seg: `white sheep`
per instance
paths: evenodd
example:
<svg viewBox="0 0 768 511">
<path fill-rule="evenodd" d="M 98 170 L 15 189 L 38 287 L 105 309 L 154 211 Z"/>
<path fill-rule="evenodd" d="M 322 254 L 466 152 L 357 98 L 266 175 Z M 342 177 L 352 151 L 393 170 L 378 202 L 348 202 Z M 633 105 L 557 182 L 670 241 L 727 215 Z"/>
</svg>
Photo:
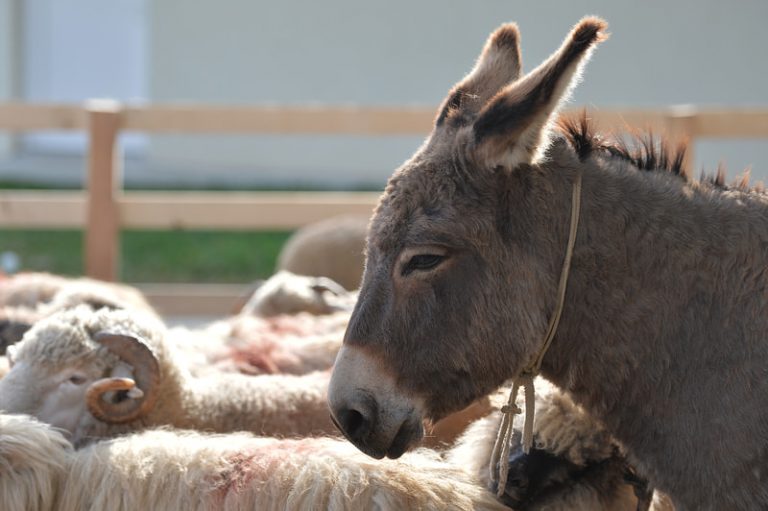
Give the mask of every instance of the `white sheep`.
<svg viewBox="0 0 768 511">
<path fill-rule="evenodd" d="M 330 278 L 321 276 L 307 276 L 296 274 L 286 271 L 280 271 L 256 288 L 239 313 L 264 317 L 275 316 L 281 314 L 295 314 L 301 312 L 307 312 L 318 315 L 329 314 L 338 311 L 351 311 L 357 299 L 357 292 L 350 292 Z"/>
<path fill-rule="evenodd" d="M 142 293 L 135 288 L 124 284 L 108 282 L 87 278 L 69 278 L 46 273 L 21 273 L 0 281 L 0 307 L 21 307 L 36 310 L 49 304 L 52 311 L 59 311 L 86 302 L 96 308 L 104 306 L 154 312 Z"/>
<path fill-rule="evenodd" d="M 64 277 L 46 273 L 31 273 L 22 273 L 0 280 L 0 306 L 35 308 L 41 303 L 46 303 L 69 281 Z"/>
<path fill-rule="evenodd" d="M 0 509 L 7 511 L 44 511 L 57 509 L 58 491 L 71 464 L 72 446 L 60 432 L 54 430 L 47 425 L 23 415 L 8 415 L 0 413 Z"/>
<path fill-rule="evenodd" d="M 16 413 L 26 413 L 67 431 L 75 445 L 80 446 L 95 438 L 111 437 L 130 431 L 163 425 L 216 432 L 247 431 L 275 436 L 338 435 L 329 415 L 326 401 L 329 376 L 328 371 L 316 371 L 301 375 L 278 374 L 250 376 L 211 370 L 205 376 L 195 377 L 187 369 L 188 355 L 181 355 L 176 344 L 167 340 L 164 327 L 155 318 L 133 311 L 102 309 L 95 311 L 82 306 L 39 321 L 10 352 L 15 365 L 0 383 L 0 409 Z M 439 447 L 448 446 L 469 423 L 491 411 L 486 402 L 482 401 L 437 423 L 424 445 Z M 320 351 L 328 351 L 327 343 L 321 344 Z M 301 359 L 296 359 L 300 366 L 306 368 Z M 301 353 L 310 354 L 305 345 Z M 315 362 L 323 357 L 312 356 Z"/>
<path fill-rule="evenodd" d="M 101 442 L 73 452 L 56 432 L 53 441 L 16 439 L 15 443 L 33 451 L 33 455 L 16 454 L 25 464 L 12 470 L 3 461 L 4 444 L 0 441 L 0 483 L 10 471 L 15 485 L 33 497 L 35 485 L 42 484 L 42 495 L 55 495 L 60 509 L 366 509 L 504 509 L 483 488 L 489 484 L 488 463 L 499 417 L 493 416 L 476 422 L 445 457 L 423 448 L 396 460 L 373 461 L 346 442 L 327 438 L 284 440 L 254 437 L 248 434 L 213 435 L 167 430 L 151 430 Z M 536 449 L 528 459 L 517 449 L 510 454 L 510 480 L 505 498 L 519 510 L 640 510 L 632 487 L 624 481 L 625 463 L 615 443 L 606 432 L 567 397 L 544 382 L 537 381 L 539 415 L 535 422 Z M 27 429 L 37 436 L 44 428 L 30 418 L 12 419 L 17 426 L 30 421 L 34 427 L 16 427 L 12 435 L 24 437 Z M 662 495 L 656 495 L 650 509 L 657 511 L 672 509 Z M 54 482 L 47 486 L 39 479 L 50 472 L 53 480 L 61 482 L 57 494 Z M 4 492 L 0 494 L 0 508 L 13 510 Z M 0 415 L 0 439 L 9 435 L 3 425 L 9 421 Z M 23 479 L 28 467 L 34 468 L 33 475 Z M 45 468 L 49 456 L 57 466 Z M 66 460 L 65 470 L 61 471 L 62 457 Z"/>
<path fill-rule="evenodd" d="M 284 315 L 267 318 L 239 315 L 215 322 L 202 329 L 191 329 L 183 327 L 174 327 L 169 330 L 169 337 L 183 353 L 193 374 L 207 374 L 213 371 L 241 372 L 247 374 L 270 374 L 274 373 L 299 374 L 328 369 L 332 366 L 341 343 L 349 316 L 349 312 L 339 312 L 329 315 L 317 316 L 306 313 L 288 316 Z"/>
<path fill-rule="evenodd" d="M 7 347 L 18 342 L 26 331 L 36 322 L 55 313 L 85 304 L 95 310 L 104 307 L 116 309 L 138 310 L 152 314 L 156 314 L 142 294 L 136 289 L 126 285 L 104 282 L 86 278 L 70 279 L 46 273 L 23 273 L 0 281 L 0 354 L 4 354 Z"/>
<path fill-rule="evenodd" d="M 497 510 L 507 509 L 460 467 L 445 464 L 434 451 L 419 450 L 398 460 L 375 461 L 359 453 L 348 442 L 326 438 L 287 440 L 254 437 L 248 434 L 215 435 L 173 430 L 150 430 L 92 444 L 75 452 L 59 433 L 29 417 L 0 415 L 0 489 L 0 510 L 126 510 L 161 509 L 169 511 L 208 510 L 294 510 L 317 509 L 349 510 L 370 509 L 419 509 L 428 510 L 459 509 Z"/>
<path fill-rule="evenodd" d="M 478 509 L 499 510 L 507 509 L 460 468 L 444 463 L 436 453 L 423 450 L 399 460 L 375 461 L 362 455 L 344 441 L 327 438 L 280 440 L 242 435 L 212 436 L 189 432 L 151 431 L 142 434 L 95 444 L 77 456 L 70 472 L 72 478 L 62 495 L 61 504 L 64 509 L 216 509 L 291 510 L 322 509 L 345 510 L 376 509 Z"/>
<path fill-rule="evenodd" d="M 336 433 L 327 411 L 326 396 L 328 373 L 318 372 L 300 376 L 285 375 L 253 376 L 222 374 L 207 378 L 195 378 L 190 375 L 172 344 L 165 340 L 165 328 L 156 318 L 136 311 L 103 309 L 95 310 L 82 306 L 41 320 L 9 352 L 14 365 L 0 383 L 0 408 L 13 413 L 27 413 L 68 432 L 73 442 L 79 446 L 95 438 L 110 437 L 129 431 L 163 425 L 219 432 L 244 431 L 283 436 Z"/>
<path fill-rule="evenodd" d="M 277 268 L 301 275 L 329 277 L 350 291 L 356 289 L 360 286 L 364 265 L 364 250 L 368 224 L 368 216 L 340 216 L 313 223 L 298 230 L 285 244 L 278 257 Z"/>
</svg>

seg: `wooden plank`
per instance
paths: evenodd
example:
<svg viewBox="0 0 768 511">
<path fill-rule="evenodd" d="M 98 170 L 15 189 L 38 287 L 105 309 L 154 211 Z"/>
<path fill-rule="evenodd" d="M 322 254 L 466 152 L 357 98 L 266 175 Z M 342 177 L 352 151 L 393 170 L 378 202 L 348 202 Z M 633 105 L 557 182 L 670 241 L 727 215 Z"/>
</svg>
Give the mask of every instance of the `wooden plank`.
<svg viewBox="0 0 768 511">
<path fill-rule="evenodd" d="M 0 225 L 4 228 L 22 228 L 26 229 L 47 228 L 79 229 L 85 225 L 85 194 L 81 192 L 63 191 L 0 191 Z"/>
<path fill-rule="evenodd" d="M 86 231 L 84 239 L 85 271 L 88 276 L 107 281 L 117 280 L 118 276 L 120 218 L 117 205 L 117 196 L 122 185 L 120 153 L 117 139 L 120 127 L 120 112 L 119 105 L 112 103 L 100 103 L 90 105 L 88 110 L 89 128 L 88 181 L 86 219 Z"/>
<path fill-rule="evenodd" d="M 163 316 L 174 315 L 190 315 L 225 316 L 233 314 L 236 306 L 248 292 L 252 288 L 248 285 L 236 284 L 163 284 L 153 283 L 151 284 L 135 284 L 142 292 L 157 311 Z"/>
<path fill-rule="evenodd" d="M 347 106 L 198 106 L 153 105 L 148 107 L 127 107 L 124 114 L 123 129 L 148 133 L 159 132 L 198 133 L 306 134 L 389 135 L 421 135 L 430 132 L 435 113 L 434 107 L 386 108 Z"/>
<path fill-rule="evenodd" d="M 655 133 L 661 133 L 665 126 L 666 113 L 658 110 L 648 110 L 626 109 L 618 110 L 594 108 L 587 108 L 587 116 L 597 125 L 598 129 L 609 132 L 615 132 L 619 133 L 626 130 L 650 130 Z M 580 116 L 585 108 L 572 108 L 564 111 L 563 116 L 567 117 Z"/>
<path fill-rule="evenodd" d="M 248 192 L 145 192 L 127 194 L 116 201 L 122 228 L 151 229 L 172 229 L 176 228 L 197 229 L 293 229 L 321 219 L 342 214 L 370 214 L 378 198 L 378 193 L 352 193 L 320 192 L 308 193 Z M 0 226 L 32 228 L 83 228 L 86 216 L 86 198 L 81 192 L 65 192 L 11 191 L 0 193 Z"/>
<path fill-rule="evenodd" d="M 70 104 L 33 104 L 18 102 L 0 102 L 0 130 L 15 132 L 23 132 L 47 130 L 60 131 L 85 130 L 87 126 L 87 116 L 82 106 Z"/>
<path fill-rule="evenodd" d="M 120 201 L 122 225 L 127 228 L 164 229 L 170 228 L 201 229 L 292 229 L 329 217 L 349 214 L 370 215 L 381 193 L 335 192 L 247 192 L 136 192 L 125 194 Z"/>
<path fill-rule="evenodd" d="M 157 104 L 125 106 L 120 125 L 121 129 L 151 133 L 171 132 L 182 133 L 326 134 L 397 135 L 425 134 L 430 131 L 435 112 L 434 106 L 387 107 L 308 105 L 242 105 L 218 106 Z M 36 104 L 17 102 L 0 102 L 0 130 L 16 131 L 63 130 L 87 130 L 88 117 L 84 106 L 73 104 Z M 695 109 L 691 113 L 695 119 L 696 131 L 699 136 L 725 138 L 768 138 L 768 110 L 764 107 L 748 108 L 719 108 Z M 678 107 L 653 109 L 587 108 L 588 114 L 602 126 L 620 128 L 630 126 L 640 129 L 652 128 L 655 132 L 664 127 L 667 117 L 677 115 Z M 564 115 L 572 115 L 581 111 L 582 107 L 568 109 Z"/>
<path fill-rule="evenodd" d="M 122 227 L 141 229 L 221 229 L 244 230 L 273 229 L 294 229 L 321 219 L 340 214 L 370 214 L 380 193 L 308 192 L 298 193 L 258 192 L 135 192 L 125 194 L 116 200 Z M 19 228 L 83 228 L 86 217 L 86 195 L 81 192 L 39 191 L 0 191 L 0 226 Z"/>
<path fill-rule="evenodd" d="M 715 110 L 704 110 L 697 112 L 695 119 L 696 132 L 698 136 L 710 138 L 768 138 L 768 111 L 764 108 L 738 110 L 731 109 Z"/>
<path fill-rule="evenodd" d="M 692 167 L 695 160 L 694 154 L 696 139 L 698 135 L 696 122 L 697 112 L 695 108 L 691 106 L 678 106 L 670 109 L 666 119 L 666 130 L 665 128 L 666 141 L 671 148 L 685 147 L 682 164 L 683 171 L 688 175 L 692 175 Z"/>
</svg>

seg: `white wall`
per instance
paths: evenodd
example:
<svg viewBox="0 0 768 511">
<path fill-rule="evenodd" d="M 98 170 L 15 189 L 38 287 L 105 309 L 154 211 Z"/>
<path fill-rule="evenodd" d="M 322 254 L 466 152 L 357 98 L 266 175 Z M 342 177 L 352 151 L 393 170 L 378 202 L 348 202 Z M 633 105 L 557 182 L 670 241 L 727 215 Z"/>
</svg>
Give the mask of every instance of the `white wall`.
<svg viewBox="0 0 768 511">
<path fill-rule="evenodd" d="M 763 54 L 768 46 L 768 2 L 756 0 L 735 3 L 712 0 L 617 2 L 611 0 L 532 2 L 488 0 L 477 2 L 392 0 L 373 3 L 354 0 L 304 1 L 220 0 L 216 2 L 163 1 L 150 2 L 149 97 L 156 101 L 193 101 L 221 103 L 284 103 L 437 104 L 446 92 L 471 66 L 488 33 L 503 21 L 517 20 L 522 32 L 524 61 L 530 69 L 556 48 L 573 23 L 586 14 L 597 14 L 609 20 L 611 37 L 595 54 L 573 103 L 600 106 L 652 106 L 682 103 L 741 106 L 768 105 L 768 62 Z M 380 182 L 420 144 L 418 138 L 303 137 L 185 137 L 165 136 L 152 139 L 149 163 L 166 168 L 165 179 L 211 180 L 210 173 L 222 179 L 242 177 L 252 181 L 335 181 Z M 768 144 L 763 142 L 697 144 L 697 160 L 712 169 L 723 158 L 733 174 L 747 164 L 755 164 L 755 174 L 768 177 Z"/>
</svg>

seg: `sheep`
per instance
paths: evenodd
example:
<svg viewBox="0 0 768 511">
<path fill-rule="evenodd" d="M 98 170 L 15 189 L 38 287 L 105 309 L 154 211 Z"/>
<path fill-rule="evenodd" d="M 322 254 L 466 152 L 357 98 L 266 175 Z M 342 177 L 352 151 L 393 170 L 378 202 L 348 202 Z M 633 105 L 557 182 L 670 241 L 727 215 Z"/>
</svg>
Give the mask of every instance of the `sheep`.
<svg viewBox="0 0 768 511">
<path fill-rule="evenodd" d="M 360 285 L 364 264 L 364 249 L 368 223 L 368 216 L 342 216 L 335 217 L 311 224 L 298 230 L 286 243 L 279 254 L 277 266 L 279 270 L 286 270 L 300 275 L 329 277 L 349 290 L 357 289 Z"/>
<path fill-rule="evenodd" d="M 338 352 L 349 317 L 348 312 L 339 312 L 325 316 L 316 316 L 306 313 L 290 316 L 285 315 L 268 318 L 262 318 L 242 315 L 215 322 L 200 331 L 176 326 L 169 330 L 170 337 L 185 355 L 193 373 L 206 374 L 215 371 L 241 372 L 247 374 L 305 374 L 313 371 L 330 369 Z"/>
<path fill-rule="evenodd" d="M 163 326 L 154 318 L 135 311 L 102 309 L 94 311 L 84 305 L 73 310 L 61 312 L 38 322 L 10 352 L 15 365 L 0 383 L 0 409 L 16 413 L 27 413 L 66 431 L 78 448 L 96 438 L 110 437 L 130 431 L 161 425 L 218 432 L 245 431 L 280 436 L 339 435 L 328 414 L 326 398 L 329 375 L 328 371 L 316 371 L 301 375 L 278 374 L 255 376 L 208 371 L 205 376 L 195 377 L 187 370 L 185 356 L 180 354 L 176 344 L 165 339 Z M 467 424 L 490 411 L 490 407 L 482 401 L 437 423 L 423 445 L 443 448 L 452 443 Z"/>
<path fill-rule="evenodd" d="M 56 508 L 59 487 L 71 462 L 73 451 L 71 444 L 58 432 L 46 425 L 27 416 L 0 414 L 0 509 L 7 511 L 44 511 Z"/>
<path fill-rule="evenodd" d="M 673 509 L 666 496 L 656 491 L 651 502 L 651 492 L 628 464 L 622 448 L 603 426 L 572 401 L 570 397 L 545 380 L 536 378 L 536 412 L 534 426 L 534 446 L 528 455 L 524 454 L 521 443 L 522 417 L 516 416 L 514 422 L 513 446 L 508 461 L 509 473 L 502 501 L 515 509 L 526 510 L 637 510 L 650 508 L 656 511 L 669 511 Z M 446 460 L 450 463 L 464 467 L 485 486 L 495 491 L 495 487 L 490 478 L 489 464 L 501 417 L 498 412 L 474 422 L 457 441 L 456 446 L 447 453 Z M 504 393 L 497 393 L 490 398 L 497 410 L 506 400 Z"/>
<path fill-rule="evenodd" d="M 88 278 L 76 278 L 72 279 L 46 273 L 21 273 L 0 281 L 0 307 L 24 307 L 28 309 L 36 309 L 42 305 L 51 304 L 54 310 L 59 310 L 90 301 L 95 307 L 103 300 L 105 306 L 136 309 L 154 312 L 140 291 L 128 285 L 101 281 Z"/>
<path fill-rule="evenodd" d="M 282 373 L 297 374 L 329 369 L 334 361 L 356 297 L 328 279 L 294 275 L 287 272 L 280 272 L 264 283 L 233 316 L 196 329 L 177 326 L 168 330 L 169 337 L 185 355 L 193 374 L 207 374 L 213 371 L 242 372 L 248 374 Z"/>
<path fill-rule="evenodd" d="M 77 451 L 55 430 L 29 417 L 0 415 L 0 489 L 0 510 L 125 510 L 162 509 L 170 511 L 219 509 L 223 510 L 386 509 L 467 509 L 498 510 L 507 509 L 460 467 L 445 464 L 434 451 L 419 450 L 397 461 L 377 462 L 363 456 L 346 442 L 330 438 L 287 440 L 255 437 L 245 433 L 218 435 L 172 430 L 149 430 L 95 443 Z"/>
<path fill-rule="evenodd" d="M 85 304 L 94 309 L 103 307 L 139 310 L 154 314 L 154 311 L 139 291 L 128 286 L 84 278 L 78 279 L 67 279 L 56 275 L 41 273 L 23 273 L 11 278 L 0 280 L 0 354 L 4 354 L 8 346 L 17 343 L 26 331 L 37 321 L 57 312 Z"/>
<path fill-rule="evenodd" d="M 360 455 L 341 440 L 328 438 L 283 440 L 253 437 L 245 434 L 217 436 L 188 432 L 152 431 L 138 435 L 99 443 L 78 454 L 70 472 L 72 476 L 62 495 L 61 504 L 64 509 L 233 509 L 283 510 L 325 509 L 342 510 L 375 509 L 507 509 L 460 468 L 444 463 L 436 453 L 423 450 L 397 461 L 377 462 Z"/>
<path fill-rule="evenodd" d="M 287 271 L 280 271 L 258 286 L 242 308 L 239 314 L 246 314 L 267 317 L 282 314 L 295 314 L 301 312 L 307 312 L 318 315 L 327 314 L 337 311 L 343 310 L 351 312 L 357 297 L 356 293 L 350 292 L 330 278 L 324 277 L 298 275 Z"/>
<path fill-rule="evenodd" d="M 79 447 L 96 438 L 110 437 L 130 431 L 162 425 L 219 432 L 244 431 L 283 436 L 335 433 L 325 404 L 328 372 L 317 372 L 301 376 L 277 375 L 251 377 L 237 374 L 222 374 L 207 378 L 193 378 L 184 366 L 173 345 L 165 340 L 163 326 L 156 318 L 138 311 L 113 310 L 104 308 L 94 311 L 84 305 L 74 309 L 55 314 L 36 323 L 9 352 L 14 365 L 0 383 L 0 409 L 13 413 L 27 413 L 66 431 L 74 444 Z"/>
<path fill-rule="evenodd" d="M 49 302 L 52 298 L 67 282 L 66 278 L 52 274 L 42 273 L 19 273 L 19 274 L 0 280 L 0 306 L 35 308 L 41 303 Z"/>
<path fill-rule="evenodd" d="M 249 434 L 214 435 L 174 430 L 150 430 L 92 444 L 74 453 L 59 433 L 49 430 L 54 439 L 24 440 L 27 430 L 36 435 L 46 428 L 28 417 L 13 418 L 11 422 L 19 425 L 12 434 L 7 431 L 9 417 L 0 415 L 0 484 L 9 480 L 26 495 L 35 495 L 36 486 L 43 488 L 42 495 L 56 495 L 59 509 L 302 509 L 311 508 L 344 509 L 376 508 L 393 509 L 507 509 L 481 488 L 489 486 L 488 464 L 499 418 L 494 416 L 477 421 L 445 455 L 421 448 L 397 460 L 374 461 L 361 454 L 347 442 L 326 438 L 287 440 L 254 437 Z M 565 395 L 539 379 L 537 386 L 536 448 L 526 457 L 518 447 L 510 455 L 510 476 L 504 501 L 519 510 L 604 510 L 641 509 L 630 485 L 624 481 L 625 463 L 614 440 Z M 32 450 L 33 455 L 16 454 L 24 463 L 23 468 L 8 468 L 6 443 L 9 436 L 15 444 Z M 672 510 L 664 496 L 657 493 L 651 506 L 654 511 Z M 1 509 L 16 509 L 8 505 L 10 493 L 1 492 Z M 53 483 L 48 484 L 41 478 L 50 471 Z M 29 465 L 36 471 L 23 479 Z M 54 465 L 49 469 L 44 465 L 50 457 Z M 22 427 L 25 420 L 34 427 Z M 16 506 L 27 510 L 35 506 Z"/>
</svg>

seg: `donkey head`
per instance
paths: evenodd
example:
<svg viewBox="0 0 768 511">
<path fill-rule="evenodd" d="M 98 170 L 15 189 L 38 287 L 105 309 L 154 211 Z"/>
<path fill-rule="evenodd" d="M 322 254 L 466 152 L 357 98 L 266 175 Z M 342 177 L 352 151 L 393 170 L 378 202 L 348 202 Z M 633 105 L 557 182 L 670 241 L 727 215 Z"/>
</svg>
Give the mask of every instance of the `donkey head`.
<svg viewBox="0 0 768 511">
<path fill-rule="evenodd" d="M 522 79 L 517 26 L 505 24 L 490 36 L 473 70 L 451 90 L 438 113 L 432 134 L 414 156 L 393 174 L 374 214 L 367 244 L 367 263 L 359 298 L 337 359 L 329 391 L 329 401 L 336 424 L 357 447 L 373 457 L 397 457 L 422 437 L 422 420 L 434 420 L 459 409 L 504 383 L 534 358 L 551 309 L 565 242 L 556 256 L 546 250 L 559 230 L 531 192 L 532 183 L 548 160 L 552 120 L 596 43 L 604 38 L 605 22 L 596 18 L 585 18 L 574 28 L 558 51 Z"/>
</svg>

